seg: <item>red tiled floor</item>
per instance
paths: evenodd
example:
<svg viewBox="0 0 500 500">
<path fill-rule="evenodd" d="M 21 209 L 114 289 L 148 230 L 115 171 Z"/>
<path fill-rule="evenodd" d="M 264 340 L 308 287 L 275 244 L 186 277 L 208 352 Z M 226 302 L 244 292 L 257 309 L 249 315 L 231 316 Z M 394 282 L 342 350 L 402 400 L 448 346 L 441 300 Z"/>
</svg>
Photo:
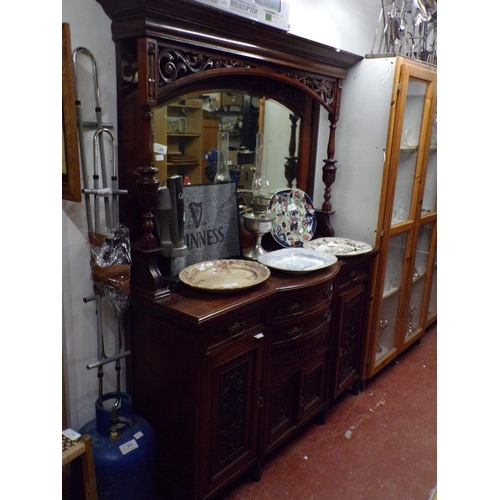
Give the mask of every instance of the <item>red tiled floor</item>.
<svg viewBox="0 0 500 500">
<path fill-rule="evenodd" d="M 269 457 L 262 469 L 261 482 L 253 483 L 248 477 L 244 477 L 222 496 L 222 500 L 428 500 L 437 482 L 437 325 L 433 325 L 424 336 L 420 344 L 412 347 L 394 363 L 383 370 L 367 384 L 365 390 L 357 396 L 345 394 L 330 411 L 325 425 L 309 425 L 275 454 Z"/>
</svg>

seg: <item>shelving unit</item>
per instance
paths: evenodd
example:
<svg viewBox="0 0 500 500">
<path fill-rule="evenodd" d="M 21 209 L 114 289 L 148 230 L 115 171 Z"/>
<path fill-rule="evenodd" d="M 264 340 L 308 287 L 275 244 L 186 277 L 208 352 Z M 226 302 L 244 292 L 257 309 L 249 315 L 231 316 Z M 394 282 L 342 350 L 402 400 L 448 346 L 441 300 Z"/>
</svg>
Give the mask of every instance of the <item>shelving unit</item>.
<svg viewBox="0 0 500 500">
<path fill-rule="evenodd" d="M 332 197 L 339 208 L 334 223 L 336 234 L 370 243 L 379 250 L 376 259 L 370 310 L 370 332 L 365 349 L 365 364 L 362 376 L 363 381 L 370 378 L 422 336 L 429 325 L 437 319 L 436 291 L 437 277 L 436 255 L 437 213 L 437 173 L 436 92 L 437 68 L 405 57 L 385 55 L 368 57 L 350 71 L 343 88 L 343 107 L 352 113 L 346 120 L 340 121 L 337 133 L 337 154 L 340 159 L 338 177 L 343 179 L 343 189 L 333 193 Z"/>
<path fill-rule="evenodd" d="M 380 250 L 373 304 L 371 336 L 364 377 L 369 378 L 423 335 L 427 326 L 437 318 L 437 311 L 430 293 L 436 273 L 433 269 L 434 260 L 430 258 L 435 253 L 437 217 L 436 160 L 437 144 L 435 131 L 436 119 L 436 68 L 398 57 L 395 61 L 393 96 L 395 105 L 391 106 L 387 136 L 386 158 L 381 193 L 378 232 L 380 236 Z"/>
<path fill-rule="evenodd" d="M 202 147 L 203 117 L 202 103 L 201 99 L 185 99 L 163 107 L 155 108 L 154 117 L 155 142 L 167 147 L 167 155 L 156 154 L 154 166 L 159 169 L 157 176 L 161 186 L 165 184 L 167 178 L 173 175 L 181 175 L 192 183 L 206 182 L 203 171 L 203 151 Z"/>
</svg>

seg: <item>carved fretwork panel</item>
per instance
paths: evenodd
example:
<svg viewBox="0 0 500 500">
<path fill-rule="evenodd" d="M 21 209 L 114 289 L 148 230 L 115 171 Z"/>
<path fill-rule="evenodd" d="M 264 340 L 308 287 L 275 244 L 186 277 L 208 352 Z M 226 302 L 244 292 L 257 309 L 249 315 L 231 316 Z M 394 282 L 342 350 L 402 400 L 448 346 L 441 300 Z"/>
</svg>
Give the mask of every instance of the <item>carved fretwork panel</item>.
<svg viewBox="0 0 500 500">
<path fill-rule="evenodd" d="M 278 70 L 271 70 L 267 67 L 260 67 L 256 64 L 250 64 L 245 61 L 234 58 L 226 58 L 200 52 L 187 51 L 158 44 L 157 79 L 159 88 L 178 83 L 183 78 L 204 73 L 213 70 L 226 70 L 229 76 L 232 70 L 257 70 L 262 74 L 267 74 L 271 79 L 274 75 L 278 78 L 288 80 L 295 85 L 299 84 L 313 91 L 322 103 L 337 116 L 338 110 L 337 99 L 340 80 L 336 79 L 329 80 L 317 77 L 313 77 L 296 72 L 285 72 Z M 290 102 L 290 95 L 282 95 L 282 102 Z"/>
<path fill-rule="evenodd" d="M 302 405 L 304 409 L 308 407 L 311 403 L 315 403 L 321 396 L 322 389 L 323 385 L 323 365 L 321 365 L 311 372 L 307 373 L 304 378 L 304 384 L 302 401 Z"/>
<path fill-rule="evenodd" d="M 288 380 L 286 383 L 276 389 L 272 394 L 270 398 L 270 406 L 271 436 L 281 428 L 287 427 L 292 423 L 293 417 L 293 380 Z"/>
<path fill-rule="evenodd" d="M 294 72 L 283 72 L 282 74 L 312 90 L 319 98 L 326 107 L 335 114 L 338 120 L 338 100 L 340 80 L 338 79 L 328 80 L 323 78 L 313 77 Z"/>
<path fill-rule="evenodd" d="M 223 462 L 239 451 L 245 445 L 245 428 L 248 396 L 247 392 L 248 374 L 248 364 L 246 360 L 239 365 L 221 374 L 220 426 L 219 433 L 219 461 Z"/>
<path fill-rule="evenodd" d="M 243 68 L 248 69 L 256 67 L 241 61 L 227 59 L 201 53 L 189 52 L 162 46 L 160 44 L 160 50 L 158 58 L 158 79 L 160 87 L 174 83 L 184 77 L 210 70 L 226 68 L 226 69 Z"/>
<path fill-rule="evenodd" d="M 363 304 L 362 299 L 363 295 L 359 294 L 345 305 L 344 328 L 342 338 L 341 351 L 342 355 L 340 367 L 340 379 L 341 381 L 348 377 L 356 367 L 358 339 L 361 333 L 362 321 L 363 316 L 362 313 Z"/>
</svg>

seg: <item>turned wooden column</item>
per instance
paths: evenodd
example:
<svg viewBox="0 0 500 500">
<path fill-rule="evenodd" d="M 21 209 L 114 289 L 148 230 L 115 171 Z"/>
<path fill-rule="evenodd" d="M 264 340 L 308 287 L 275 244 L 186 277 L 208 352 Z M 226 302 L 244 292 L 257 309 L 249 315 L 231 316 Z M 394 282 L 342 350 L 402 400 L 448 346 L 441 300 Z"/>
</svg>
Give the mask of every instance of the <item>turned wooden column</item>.
<svg viewBox="0 0 500 500">
<path fill-rule="evenodd" d="M 156 176 L 158 169 L 154 167 L 153 158 L 154 128 L 154 121 L 153 109 L 157 103 L 157 42 L 153 39 L 139 38 L 137 48 L 138 52 L 137 59 L 139 80 L 138 81 L 138 103 L 141 108 L 142 129 L 141 136 L 141 150 L 142 165 L 137 168 L 139 176 L 136 182 L 137 203 L 142 214 L 142 234 L 139 240 L 139 247 L 134 256 L 135 281 L 141 289 L 142 293 L 152 294 L 157 298 L 161 298 L 171 293 L 164 283 L 158 268 L 157 258 L 161 251 L 154 233 L 154 215 L 157 204 L 157 198 L 159 182 Z"/>
<path fill-rule="evenodd" d="M 332 206 L 330 201 L 331 197 L 331 185 L 335 182 L 337 166 L 336 165 L 337 161 L 334 159 L 335 149 L 335 142 L 336 118 L 334 114 L 330 112 L 329 117 L 330 127 L 329 140 L 327 148 L 327 157 L 324 161 L 322 180 L 325 185 L 324 200 L 322 206 L 322 211 L 328 212 L 332 212 Z"/>
<path fill-rule="evenodd" d="M 298 117 L 294 114 L 290 114 L 289 117 L 291 122 L 291 126 L 289 146 L 289 156 L 286 157 L 285 168 L 285 177 L 287 181 L 287 187 L 292 188 L 293 181 L 297 176 L 297 163 L 298 159 L 296 156 L 296 134 Z"/>
<path fill-rule="evenodd" d="M 337 168 L 336 166 L 337 160 L 334 159 L 335 153 L 335 137 L 336 125 L 338 121 L 340 108 L 341 88 L 341 82 L 339 79 L 334 90 L 334 97 L 331 109 L 329 113 L 329 139 L 327 147 L 327 157 L 324 161 L 322 180 L 325 186 L 324 199 L 321 209 L 316 211 L 318 220 L 318 229 L 314 235 L 318 237 L 330 237 L 334 236 L 334 229 L 331 223 L 330 216 L 335 213 L 331 203 L 331 187 L 335 181 Z"/>
</svg>

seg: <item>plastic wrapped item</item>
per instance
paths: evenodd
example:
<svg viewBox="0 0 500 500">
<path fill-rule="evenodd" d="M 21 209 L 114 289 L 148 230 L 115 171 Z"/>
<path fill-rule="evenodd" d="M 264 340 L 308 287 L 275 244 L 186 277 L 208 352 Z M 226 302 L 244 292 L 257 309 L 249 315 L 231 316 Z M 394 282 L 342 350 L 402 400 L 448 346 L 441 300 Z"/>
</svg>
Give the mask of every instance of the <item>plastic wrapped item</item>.
<svg viewBox="0 0 500 500">
<path fill-rule="evenodd" d="M 91 253 L 91 269 L 95 292 L 108 297 L 115 308 L 120 312 L 124 312 L 127 308 L 129 303 L 130 289 L 130 279 L 131 251 L 129 235 L 129 231 L 126 226 L 120 225 L 117 229 L 111 230 L 105 234 L 93 233 L 89 233 L 89 238 Z"/>
</svg>

